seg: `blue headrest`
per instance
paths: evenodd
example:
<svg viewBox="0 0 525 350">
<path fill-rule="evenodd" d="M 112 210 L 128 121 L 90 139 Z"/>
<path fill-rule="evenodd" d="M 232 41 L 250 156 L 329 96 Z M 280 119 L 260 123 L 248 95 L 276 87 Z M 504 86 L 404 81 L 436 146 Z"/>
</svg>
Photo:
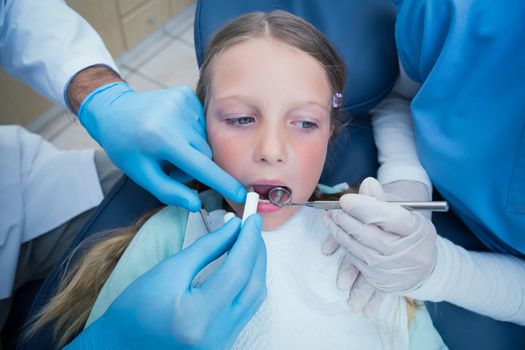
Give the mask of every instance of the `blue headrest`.
<svg viewBox="0 0 525 350">
<path fill-rule="evenodd" d="M 345 89 L 345 109 L 355 116 L 366 113 L 384 98 L 391 89 L 398 75 L 397 57 L 394 38 L 395 8 L 391 0 L 333 0 L 329 1 L 309 0 L 253 0 L 249 1 L 241 0 L 199 0 L 197 6 L 195 21 L 195 44 L 199 66 L 201 65 L 206 47 L 212 35 L 222 26 L 240 15 L 254 11 L 263 11 L 267 12 L 278 9 L 285 10 L 302 17 L 309 21 L 328 37 L 341 54 L 347 65 L 348 77 Z"/>
</svg>

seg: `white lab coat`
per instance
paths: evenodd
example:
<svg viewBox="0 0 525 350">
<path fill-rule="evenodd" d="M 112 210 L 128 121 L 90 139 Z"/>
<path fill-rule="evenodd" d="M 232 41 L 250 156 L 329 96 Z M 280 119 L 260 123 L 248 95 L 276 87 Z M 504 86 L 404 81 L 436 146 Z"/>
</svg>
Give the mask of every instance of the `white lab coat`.
<svg viewBox="0 0 525 350">
<path fill-rule="evenodd" d="M 17 126 L 0 126 L 0 300 L 9 297 L 12 292 L 20 245 L 58 226 L 81 213 L 99 204 L 103 197 L 94 162 L 94 150 L 60 151 L 37 135 L 32 134 Z M 61 0 L 0 0 L 0 63 L 10 74 L 23 81 L 57 104 L 65 106 L 64 90 L 72 76 L 82 69 L 95 64 L 107 65 L 118 71 L 111 56 L 98 35 L 91 26 Z"/>
<path fill-rule="evenodd" d="M 58 0 L 0 0 L 0 63 L 8 73 L 28 84 L 41 94 L 61 106 L 65 106 L 64 89 L 74 74 L 86 67 L 97 64 L 103 64 L 111 67 L 118 72 L 116 65 L 101 39 L 92 27 L 81 17 L 62 1 Z"/>
</svg>

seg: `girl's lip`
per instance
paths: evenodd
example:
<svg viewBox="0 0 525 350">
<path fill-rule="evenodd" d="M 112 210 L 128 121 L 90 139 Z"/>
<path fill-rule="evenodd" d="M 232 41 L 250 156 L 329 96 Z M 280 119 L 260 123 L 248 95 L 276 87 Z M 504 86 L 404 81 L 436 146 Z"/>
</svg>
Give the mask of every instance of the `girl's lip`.
<svg viewBox="0 0 525 350">
<path fill-rule="evenodd" d="M 259 201 L 257 208 L 257 212 L 261 214 L 267 214 L 276 212 L 284 208 L 285 207 L 280 207 L 275 205 L 269 201 Z"/>
</svg>

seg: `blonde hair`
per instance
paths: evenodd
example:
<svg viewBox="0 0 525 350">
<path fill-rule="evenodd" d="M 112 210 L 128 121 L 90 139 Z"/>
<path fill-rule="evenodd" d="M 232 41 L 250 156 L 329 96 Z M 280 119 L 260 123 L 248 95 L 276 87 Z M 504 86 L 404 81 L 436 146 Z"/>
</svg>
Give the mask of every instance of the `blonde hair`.
<svg viewBox="0 0 525 350">
<path fill-rule="evenodd" d="M 52 335 L 58 349 L 64 347 L 84 326 L 100 291 L 125 250 L 142 225 L 161 208 L 158 208 L 141 217 L 136 223 L 128 227 L 98 234 L 91 237 L 73 250 L 69 255 L 64 264 L 67 272 L 61 280 L 56 293 L 50 300 L 32 319 L 28 325 L 25 334 L 26 339 L 32 337 L 41 329 L 48 324 L 53 323 L 53 330 Z M 76 256 L 79 251 L 84 251 L 78 259 L 68 271 L 69 262 Z"/>
</svg>

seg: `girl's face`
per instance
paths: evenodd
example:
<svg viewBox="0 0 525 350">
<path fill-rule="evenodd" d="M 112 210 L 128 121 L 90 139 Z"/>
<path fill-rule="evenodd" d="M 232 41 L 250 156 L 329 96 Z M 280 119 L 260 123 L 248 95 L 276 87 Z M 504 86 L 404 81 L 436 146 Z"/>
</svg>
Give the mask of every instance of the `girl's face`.
<svg viewBox="0 0 525 350">
<path fill-rule="evenodd" d="M 330 114 L 331 88 L 324 69 L 314 58 L 303 52 L 270 38 L 258 38 L 236 45 L 226 50 L 214 59 L 209 100 L 206 118 L 208 140 L 212 148 L 215 162 L 249 189 L 252 185 L 255 191 L 264 195 L 270 186 L 286 186 L 292 190 L 292 201 L 301 202 L 308 200 L 317 185 L 324 163 L 331 131 Z M 264 218 L 264 230 L 274 229 L 287 220 L 298 209 L 291 207 L 277 207 L 269 203 L 259 203 L 258 212 Z M 242 215 L 243 205 L 228 201 L 237 214 Z"/>
</svg>

